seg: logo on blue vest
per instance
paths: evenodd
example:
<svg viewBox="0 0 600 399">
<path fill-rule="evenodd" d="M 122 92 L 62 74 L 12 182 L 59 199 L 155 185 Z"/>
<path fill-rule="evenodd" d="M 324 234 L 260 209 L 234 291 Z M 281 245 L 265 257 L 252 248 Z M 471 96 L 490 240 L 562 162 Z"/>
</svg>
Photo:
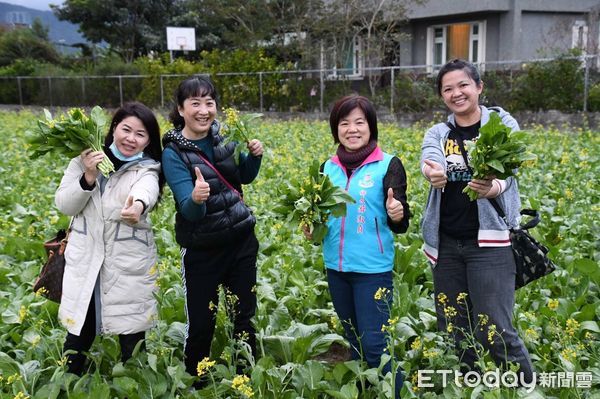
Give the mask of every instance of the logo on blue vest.
<svg viewBox="0 0 600 399">
<path fill-rule="evenodd" d="M 370 174 L 366 174 L 363 179 L 359 180 L 359 186 L 363 188 L 369 188 L 374 186 L 374 182 L 371 175 Z"/>
</svg>

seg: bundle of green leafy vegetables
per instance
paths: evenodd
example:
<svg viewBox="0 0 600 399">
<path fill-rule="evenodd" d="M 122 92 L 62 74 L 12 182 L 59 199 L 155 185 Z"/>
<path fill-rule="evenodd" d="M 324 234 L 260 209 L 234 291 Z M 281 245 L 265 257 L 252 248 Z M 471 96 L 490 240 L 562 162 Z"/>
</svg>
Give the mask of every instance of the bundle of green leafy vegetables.
<svg viewBox="0 0 600 399">
<path fill-rule="evenodd" d="M 104 112 L 101 107 L 95 106 L 88 117 L 81 108 L 71 108 L 66 114 L 62 114 L 59 118 L 54 119 L 48 110 L 44 108 L 45 120 L 38 120 L 37 129 L 28 132 L 29 137 L 30 158 L 37 158 L 50 152 L 62 154 L 70 158 L 76 157 L 84 150 L 90 148 L 94 151 L 102 151 L 107 120 Z M 106 155 L 98 166 L 99 171 L 106 177 L 114 170 L 114 165 Z"/>
<path fill-rule="evenodd" d="M 308 175 L 303 178 L 288 182 L 278 190 L 281 194 L 278 205 L 274 208 L 275 212 L 285 217 L 292 226 L 307 230 L 312 237 L 312 242 L 321 243 L 327 232 L 326 223 L 329 217 L 343 217 L 346 213 L 346 204 L 356 202 L 346 191 L 333 184 L 327 175 L 319 172 L 320 166 L 316 159 L 310 166 Z"/>
<path fill-rule="evenodd" d="M 239 111 L 233 108 L 224 108 L 225 119 L 223 128 L 224 138 L 224 143 L 232 142 L 237 142 L 234 152 L 234 160 L 236 164 L 239 162 L 239 155 L 241 151 L 243 151 L 253 135 L 251 126 L 253 121 L 263 116 L 261 113 L 252 113 L 240 115 Z"/>
<path fill-rule="evenodd" d="M 526 131 L 513 131 L 503 123 L 499 115 L 491 111 L 489 121 L 479 129 L 479 137 L 474 141 L 465 141 L 466 150 L 468 154 L 469 164 L 473 171 L 473 179 L 482 179 L 494 176 L 500 179 L 505 179 L 515 174 L 515 170 L 525 162 L 535 160 L 536 156 L 528 151 L 526 140 Z M 478 194 L 467 185 L 463 190 L 472 201 L 478 198 Z"/>
</svg>

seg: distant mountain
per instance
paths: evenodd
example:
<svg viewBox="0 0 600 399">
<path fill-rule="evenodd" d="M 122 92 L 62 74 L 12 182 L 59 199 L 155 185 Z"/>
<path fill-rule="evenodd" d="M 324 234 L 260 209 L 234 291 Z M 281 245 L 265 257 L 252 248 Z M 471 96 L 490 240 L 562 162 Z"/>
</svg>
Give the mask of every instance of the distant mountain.
<svg viewBox="0 0 600 399">
<path fill-rule="evenodd" d="M 43 11 L 12 4 L 0 2 L 0 25 L 11 25 L 15 23 L 20 24 L 31 25 L 35 18 L 39 18 L 43 25 L 49 28 L 49 37 L 52 42 L 56 44 L 62 43 L 68 45 L 76 43 L 84 43 L 88 41 L 78 32 L 78 25 L 65 21 L 61 21 L 54 15 L 52 11 Z"/>
</svg>

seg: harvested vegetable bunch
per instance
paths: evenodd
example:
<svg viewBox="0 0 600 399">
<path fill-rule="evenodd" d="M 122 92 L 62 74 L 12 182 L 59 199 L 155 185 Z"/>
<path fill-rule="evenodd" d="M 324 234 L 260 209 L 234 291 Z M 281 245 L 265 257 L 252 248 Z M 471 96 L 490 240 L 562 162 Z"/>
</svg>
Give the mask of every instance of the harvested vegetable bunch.
<svg viewBox="0 0 600 399">
<path fill-rule="evenodd" d="M 233 108 L 227 108 L 223 110 L 225 116 L 225 120 L 223 128 L 224 138 L 224 143 L 232 142 L 237 142 L 234 153 L 234 160 L 237 165 L 239 161 L 239 155 L 244 149 L 253 135 L 251 131 L 251 125 L 253 121 L 263 116 L 261 113 L 252 113 L 240 115 L 239 111 Z"/>
<path fill-rule="evenodd" d="M 313 161 L 308 174 L 303 179 L 289 182 L 280 189 L 281 194 L 278 205 L 274 208 L 275 212 L 286 217 L 288 222 L 295 227 L 305 228 L 310 232 L 315 243 L 321 243 L 327 232 L 326 222 L 329 216 L 336 217 L 346 216 L 346 204 L 356 202 L 347 192 L 332 183 L 328 176 L 319 171 L 320 166 L 317 161 Z"/>
<path fill-rule="evenodd" d="M 527 150 L 526 137 L 526 132 L 520 131 L 512 132 L 510 128 L 505 125 L 497 113 L 491 111 L 489 122 L 480 128 L 478 137 L 476 141 L 465 141 L 465 145 L 469 160 L 469 164 L 473 171 L 473 179 L 482 179 L 491 176 L 501 179 L 505 179 L 510 176 L 514 176 L 514 171 L 521 166 L 524 162 L 536 159 L 536 156 Z M 478 198 L 478 194 L 467 185 L 463 190 L 469 197 L 472 201 Z"/>
<path fill-rule="evenodd" d="M 89 118 L 81 108 L 73 108 L 59 118 L 53 119 L 51 113 L 46 109 L 44 109 L 46 121 L 38 120 L 37 127 L 34 131 L 29 131 L 30 157 L 37 158 L 50 152 L 59 153 L 72 158 L 79 156 L 83 150 L 90 148 L 94 151 L 103 151 L 103 146 L 106 122 L 106 116 L 101 107 L 97 106 L 92 109 Z M 106 155 L 98 166 L 99 171 L 106 177 L 114 170 L 114 165 Z"/>
</svg>

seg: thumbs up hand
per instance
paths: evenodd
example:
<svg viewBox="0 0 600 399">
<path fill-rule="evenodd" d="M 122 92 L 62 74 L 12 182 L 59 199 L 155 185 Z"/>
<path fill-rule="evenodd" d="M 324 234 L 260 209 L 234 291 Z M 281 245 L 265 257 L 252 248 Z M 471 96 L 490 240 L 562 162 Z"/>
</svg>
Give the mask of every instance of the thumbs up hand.
<svg viewBox="0 0 600 399">
<path fill-rule="evenodd" d="M 404 215 L 404 209 L 402 203 L 393 197 L 393 189 L 389 188 L 387 193 L 386 204 L 386 210 L 388 215 L 393 222 L 398 223 L 403 219 Z"/>
<path fill-rule="evenodd" d="M 209 184 L 205 181 L 203 176 L 199 168 L 197 166 L 194 170 L 196 175 L 196 179 L 194 184 L 194 188 L 192 192 L 192 199 L 195 203 L 200 204 L 207 200 L 210 194 L 210 188 Z"/>
<path fill-rule="evenodd" d="M 443 166 L 436 162 L 427 159 L 423 161 L 426 166 L 423 170 L 424 174 L 430 182 L 433 188 L 439 189 L 444 188 L 447 182 L 447 176 Z"/>
<path fill-rule="evenodd" d="M 121 211 L 121 219 L 125 222 L 132 225 L 138 223 L 141 215 L 144 209 L 144 207 L 140 201 L 134 201 L 133 197 L 130 195 Z"/>
</svg>

